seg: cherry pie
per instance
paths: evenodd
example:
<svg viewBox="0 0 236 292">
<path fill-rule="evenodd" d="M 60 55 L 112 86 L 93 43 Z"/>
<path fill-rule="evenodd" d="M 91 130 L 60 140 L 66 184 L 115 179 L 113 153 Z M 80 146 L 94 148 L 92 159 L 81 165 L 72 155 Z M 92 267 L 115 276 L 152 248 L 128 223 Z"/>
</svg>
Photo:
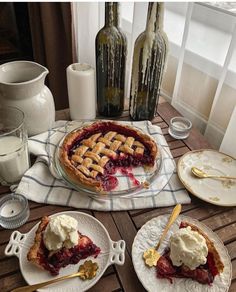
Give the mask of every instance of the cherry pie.
<svg viewBox="0 0 236 292">
<path fill-rule="evenodd" d="M 167 249 L 158 261 L 156 268 L 157 278 L 165 278 L 169 279 L 172 284 L 172 277 L 181 278 L 190 278 L 202 284 L 212 284 L 214 280 L 215 276 L 223 272 L 224 266 L 220 258 L 220 256 L 213 243 L 199 228 L 192 224 L 185 222 L 181 222 L 180 228 L 184 228 L 190 226 L 192 230 L 197 232 L 201 234 L 205 238 L 208 249 L 207 261 L 205 265 L 201 265 L 193 270 L 189 269 L 187 266 L 183 265 L 179 267 L 174 266 L 169 256 L 171 250 Z"/>
<path fill-rule="evenodd" d="M 73 131 L 66 136 L 61 147 L 59 154 L 60 163 L 67 174 L 74 180 L 85 185 L 90 188 L 94 189 L 99 192 L 112 190 L 117 186 L 118 182 L 116 177 L 112 176 L 118 167 L 141 166 L 148 168 L 154 168 L 158 151 L 156 143 L 151 137 L 132 127 L 109 121 L 99 121 L 81 129 Z"/>
<path fill-rule="evenodd" d="M 55 251 L 49 251 L 46 247 L 43 240 L 43 233 L 46 227 L 49 222 L 50 218 L 46 216 L 44 216 L 41 221 L 37 230 L 36 233 L 33 246 L 30 249 L 27 255 L 27 259 L 35 264 L 39 267 L 48 271 L 53 275 L 58 275 L 61 268 L 66 266 L 70 264 L 76 264 L 82 259 L 92 256 L 97 257 L 100 252 L 100 248 L 95 245 L 90 238 L 81 234 L 78 230 L 79 237 L 78 244 L 71 248 L 67 248 L 63 247 L 62 249 Z"/>
</svg>

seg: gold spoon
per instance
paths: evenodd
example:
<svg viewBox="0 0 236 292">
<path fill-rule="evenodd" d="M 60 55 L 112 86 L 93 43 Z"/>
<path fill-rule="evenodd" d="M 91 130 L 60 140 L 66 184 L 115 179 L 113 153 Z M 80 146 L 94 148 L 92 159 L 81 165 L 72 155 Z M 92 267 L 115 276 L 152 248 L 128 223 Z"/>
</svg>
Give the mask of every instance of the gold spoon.
<svg viewBox="0 0 236 292">
<path fill-rule="evenodd" d="M 193 174 L 199 178 L 209 178 L 224 179 L 236 179 L 236 177 L 229 176 L 225 176 L 213 175 L 205 173 L 204 171 L 196 167 L 192 167 L 191 170 Z"/>
<path fill-rule="evenodd" d="M 97 263 L 93 263 L 90 259 L 89 261 L 85 261 L 79 268 L 79 271 L 76 273 L 64 276 L 54 279 L 44 282 L 32 285 L 25 286 L 14 289 L 12 292 L 31 292 L 48 285 L 67 279 L 73 278 L 78 276 L 79 277 L 84 280 L 94 278 L 98 269 L 98 265 Z"/>
<path fill-rule="evenodd" d="M 150 267 L 155 266 L 157 266 L 156 265 L 158 261 L 161 256 L 157 251 L 158 250 L 168 231 L 171 226 L 175 221 L 179 215 L 181 211 L 181 204 L 177 204 L 173 210 L 170 216 L 167 224 L 161 236 L 159 241 L 155 247 L 151 248 L 150 248 L 144 252 L 143 257 L 145 261 L 145 264 Z"/>
</svg>

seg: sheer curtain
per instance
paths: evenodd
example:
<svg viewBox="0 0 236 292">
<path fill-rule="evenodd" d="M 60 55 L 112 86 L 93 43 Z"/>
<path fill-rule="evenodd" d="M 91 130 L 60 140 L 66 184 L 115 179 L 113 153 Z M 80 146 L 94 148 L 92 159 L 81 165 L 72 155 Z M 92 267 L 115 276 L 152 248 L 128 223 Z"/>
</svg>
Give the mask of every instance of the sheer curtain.
<svg viewBox="0 0 236 292">
<path fill-rule="evenodd" d="M 236 16 L 196 3 L 185 3 L 184 20 L 182 28 L 182 35 L 179 53 L 169 54 L 175 57 L 177 61 L 175 82 L 173 88 L 173 92 L 170 98 L 170 102 L 184 115 L 191 119 L 193 122 L 205 136 L 214 148 L 219 149 L 222 140 L 229 123 L 236 101 L 236 35 Z M 165 78 L 171 73 L 167 70 Z"/>
<path fill-rule="evenodd" d="M 173 3 L 165 2 L 164 29 L 168 36 L 170 46 L 167 64 L 162 83 L 162 96 L 169 102 L 183 115 L 191 119 L 193 123 L 206 137 L 214 148 L 219 149 L 225 133 L 229 124 L 231 115 L 236 104 L 236 31 L 235 27 L 236 21 L 235 15 L 208 6 L 202 3 L 184 2 L 177 2 Z M 104 23 L 104 3 L 73 3 L 73 11 L 78 19 L 75 25 L 77 32 L 78 56 L 80 62 L 88 62 L 94 66 L 95 62 L 95 37 L 97 32 Z M 148 2 L 121 2 L 121 29 L 126 33 L 128 44 L 128 50 L 126 72 L 126 97 L 129 98 L 129 91 L 133 49 L 136 38 L 145 28 Z"/>
<path fill-rule="evenodd" d="M 87 63 L 95 68 L 95 41 L 96 35 L 98 31 L 102 26 L 102 20 L 104 13 L 102 13 L 104 5 L 104 3 L 92 2 L 72 2 L 72 25 L 74 33 L 75 59 L 76 62 Z"/>
</svg>

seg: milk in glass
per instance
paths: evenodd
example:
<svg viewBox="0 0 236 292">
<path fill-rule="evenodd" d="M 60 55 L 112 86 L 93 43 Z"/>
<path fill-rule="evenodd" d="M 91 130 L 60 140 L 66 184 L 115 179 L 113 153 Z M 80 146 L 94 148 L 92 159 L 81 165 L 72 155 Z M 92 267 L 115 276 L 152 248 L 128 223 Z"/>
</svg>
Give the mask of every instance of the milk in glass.
<svg viewBox="0 0 236 292">
<path fill-rule="evenodd" d="M 0 181 L 8 183 L 13 183 L 19 181 L 25 172 L 29 167 L 29 158 L 27 148 L 27 141 L 23 141 L 19 138 L 15 136 L 4 136 L 0 138 Z"/>
</svg>

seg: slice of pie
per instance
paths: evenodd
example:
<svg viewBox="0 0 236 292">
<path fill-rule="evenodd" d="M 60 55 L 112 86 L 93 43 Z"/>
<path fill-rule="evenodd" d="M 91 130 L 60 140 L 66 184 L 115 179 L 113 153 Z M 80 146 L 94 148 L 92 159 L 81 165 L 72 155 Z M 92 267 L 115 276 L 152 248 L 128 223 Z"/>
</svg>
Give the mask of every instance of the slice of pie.
<svg viewBox="0 0 236 292">
<path fill-rule="evenodd" d="M 81 129 L 73 131 L 66 136 L 59 152 L 59 156 L 60 164 L 68 175 L 75 181 L 84 184 L 89 188 L 94 189 L 99 192 L 112 190 L 116 187 L 118 182 L 116 177 L 112 176 L 118 167 L 142 166 L 146 169 L 154 169 L 156 158 L 158 154 L 158 149 L 155 141 L 150 136 L 145 134 L 136 128 L 109 121 L 98 121 Z"/>
<path fill-rule="evenodd" d="M 81 234 L 78 230 L 78 243 L 74 246 L 70 248 L 63 247 L 60 249 L 55 251 L 51 251 L 47 249 L 44 243 L 43 236 L 45 230 L 48 224 L 49 224 L 50 218 L 46 216 L 44 216 L 41 221 L 36 232 L 34 243 L 30 249 L 27 255 L 27 259 L 39 267 L 50 272 L 52 276 L 53 275 L 58 275 L 61 268 L 65 267 L 70 264 L 77 264 L 80 260 L 85 259 L 90 256 L 97 257 L 101 250 L 99 247 L 94 244 L 90 238 Z"/>
<path fill-rule="evenodd" d="M 202 235 L 205 239 L 208 250 L 207 259 L 205 264 L 199 266 L 194 269 L 190 269 L 190 268 L 183 264 L 179 266 L 174 266 L 170 257 L 170 250 L 171 249 L 167 248 L 164 253 L 158 261 L 156 267 L 156 274 L 158 278 L 164 278 L 169 279 L 172 284 L 173 277 L 180 278 L 190 278 L 202 284 L 207 284 L 211 285 L 213 283 L 215 276 L 223 272 L 224 266 L 222 262 L 219 254 L 215 247 L 213 242 L 209 239 L 207 235 L 204 233 L 196 226 L 187 222 L 181 222 L 180 228 L 185 228 L 189 226 L 191 227 L 191 230 L 195 231 Z"/>
</svg>

